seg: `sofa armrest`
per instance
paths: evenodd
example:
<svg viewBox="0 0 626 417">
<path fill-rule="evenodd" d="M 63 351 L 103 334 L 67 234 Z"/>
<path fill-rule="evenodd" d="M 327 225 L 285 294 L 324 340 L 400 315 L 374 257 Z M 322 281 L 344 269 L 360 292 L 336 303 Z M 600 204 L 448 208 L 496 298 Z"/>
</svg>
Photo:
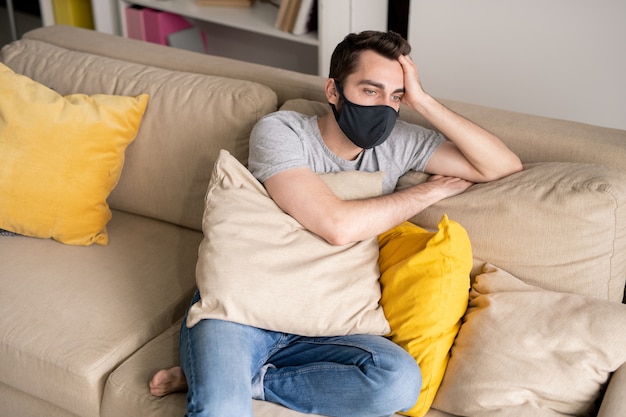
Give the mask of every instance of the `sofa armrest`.
<svg viewBox="0 0 626 417">
<path fill-rule="evenodd" d="M 623 364 L 617 371 L 613 373 L 608 386 L 597 417 L 626 416 L 626 401 L 623 400 L 626 396 L 626 364 Z"/>
</svg>

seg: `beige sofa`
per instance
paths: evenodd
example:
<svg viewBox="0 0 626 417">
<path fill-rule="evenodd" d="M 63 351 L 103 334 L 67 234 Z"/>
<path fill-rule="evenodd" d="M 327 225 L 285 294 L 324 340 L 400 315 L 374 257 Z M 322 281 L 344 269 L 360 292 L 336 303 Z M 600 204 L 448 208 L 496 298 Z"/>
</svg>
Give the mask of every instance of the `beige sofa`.
<svg viewBox="0 0 626 417">
<path fill-rule="evenodd" d="M 226 149 L 245 164 L 249 131 L 259 118 L 285 105 L 305 111 L 321 111 L 323 78 L 154 45 L 75 28 L 58 26 L 36 29 L 2 50 L 1 61 L 16 72 L 23 74 L 61 93 L 150 94 L 149 104 L 136 139 L 128 148 L 122 177 L 107 201 L 114 212 L 108 225 L 109 245 L 76 246 L 22 236 L 0 236 L 0 415 L 10 417 L 97 417 L 182 416 L 185 409 L 184 393 L 153 399 L 146 386 L 155 370 L 178 364 L 178 325 L 195 287 L 195 270 L 206 187 L 219 149 Z M 500 136 L 524 160 L 526 171 L 493 183 L 477 185 L 462 195 L 439 203 L 412 220 L 426 228 L 434 228 L 443 211 L 466 228 L 474 247 L 474 277 L 488 261 L 525 282 L 555 292 L 580 294 L 617 305 L 623 301 L 626 276 L 626 131 L 526 115 L 444 100 L 445 104 Z M 612 374 L 608 388 L 600 374 L 597 404 L 602 417 L 626 416 L 626 365 Z M 450 415 L 456 408 L 445 403 L 455 400 L 455 376 L 446 374 L 444 398 L 437 397 L 428 417 Z M 549 411 L 514 406 L 484 413 L 468 410 L 466 415 L 559 415 Z M 255 416 L 298 416 L 280 406 L 254 401 Z M 543 379 L 550 379 L 550 354 L 541 365 Z M 402 118 L 421 123 L 422 119 L 403 109 Z M 611 343 L 625 342 L 626 333 L 612 335 Z M 501 375 L 493 381 L 509 380 L 516 385 L 515 375 Z M 529 314 L 522 305 L 509 318 Z M 538 323 L 525 329 L 529 335 L 540 331 Z M 409 174 L 400 185 L 420 180 Z M 570 380 L 554 382 L 566 388 Z M 611 323 L 618 316 L 604 318 Z"/>
</svg>

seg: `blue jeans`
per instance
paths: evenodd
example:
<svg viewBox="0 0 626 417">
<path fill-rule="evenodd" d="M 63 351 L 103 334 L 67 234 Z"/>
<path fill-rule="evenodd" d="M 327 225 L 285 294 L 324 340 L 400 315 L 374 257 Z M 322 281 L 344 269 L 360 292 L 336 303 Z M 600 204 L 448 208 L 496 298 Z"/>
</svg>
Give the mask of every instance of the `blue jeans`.
<svg viewBox="0 0 626 417">
<path fill-rule="evenodd" d="M 382 336 L 358 335 L 335 337 L 306 337 L 270 331 L 235 323 L 217 320 L 203 320 L 190 329 L 183 322 L 180 335 L 181 366 L 188 382 L 187 417 L 253 417 L 251 398 L 270 401 L 300 412 L 342 417 L 377 417 L 388 416 L 400 410 L 407 410 L 415 404 L 421 387 L 421 373 L 414 359 L 401 348 Z M 197 291 L 191 304 L 200 299 Z"/>
</svg>

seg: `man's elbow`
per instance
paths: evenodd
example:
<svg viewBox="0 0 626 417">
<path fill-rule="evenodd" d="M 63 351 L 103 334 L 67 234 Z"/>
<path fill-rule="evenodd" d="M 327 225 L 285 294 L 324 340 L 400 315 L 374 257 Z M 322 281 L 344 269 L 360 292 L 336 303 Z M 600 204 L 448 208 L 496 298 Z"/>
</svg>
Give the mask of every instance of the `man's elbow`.
<svg viewBox="0 0 626 417">
<path fill-rule="evenodd" d="M 334 230 L 324 234 L 324 236 L 320 236 L 329 244 L 335 246 L 342 246 L 346 245 L 355 241 L 355 240 L 350 238 L 347 233 L 343 233 L 338 230 Z"/>
<path fill-rule="evenodd" d="M 488 182 L 498 180 L 508 176 L 523 171 L 523 165 L 521 160 L 517 159 L 501 166 L 500 169 L 494 170 L 483 174 L 483 178 L 481 182 Z"/>
<path fill-rule="evenodd" d="M 333 219 L 328 221 L 323 229 L 317 234 L 328 243 L 334 246 L 343 246 L 354 242 L 358 240 L 352 233 L 350 233 L 351 228 L 349 224 L 346 224 L 346 220 L 337 219 Z"/>
</svg>

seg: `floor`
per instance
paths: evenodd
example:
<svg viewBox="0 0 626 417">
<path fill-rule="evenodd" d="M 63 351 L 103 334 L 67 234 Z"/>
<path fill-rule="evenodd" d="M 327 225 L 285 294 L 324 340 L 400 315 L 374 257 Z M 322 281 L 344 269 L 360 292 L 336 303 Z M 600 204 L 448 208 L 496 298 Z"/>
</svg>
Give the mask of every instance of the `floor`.
<svg viewBox="0 0 626 417">
<path fill-rule="evenodd" d="M 40 16 L 33 14 L 17 10 L 15 10 L 16 26 L 18 37 L 19 38 L 26 32 L 35 28 L 43 26 Z M 8 15 L 6 7 L 0 5 L 0 47 L 12 41 L 11 33 Z"/>
</svg>

